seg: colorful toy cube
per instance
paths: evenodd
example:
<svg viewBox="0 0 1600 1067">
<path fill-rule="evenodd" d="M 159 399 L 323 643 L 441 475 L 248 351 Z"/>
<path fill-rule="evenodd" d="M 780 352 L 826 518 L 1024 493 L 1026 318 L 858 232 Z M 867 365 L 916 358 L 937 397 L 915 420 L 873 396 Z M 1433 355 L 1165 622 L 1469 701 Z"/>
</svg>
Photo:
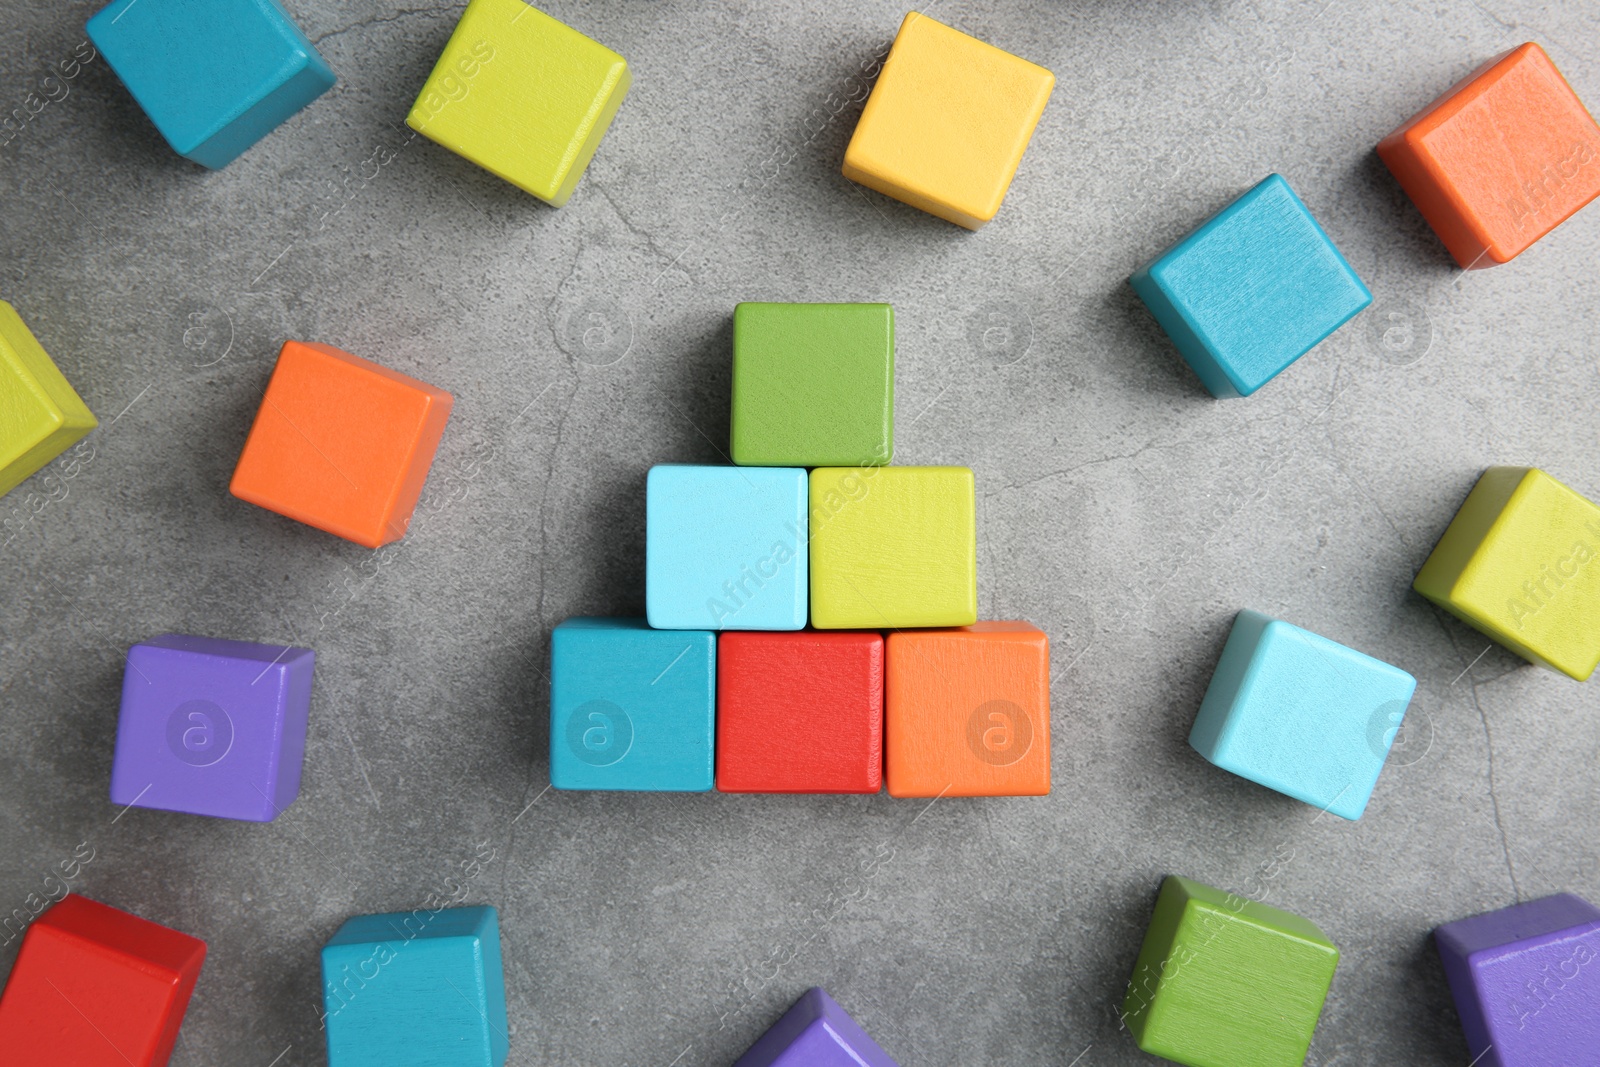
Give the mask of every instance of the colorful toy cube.
<svg viewBox="0 0 1600 1067">
<path fill-rule="evenodd" d="M 652 791 L 707 791 L 712 789 L 716 691 L 716 636 L 709 631 L 655 630 L 638 618 L 570 618 L 552 631 L 551 678 L 550 776 L 553 787 L 564 789 Z"/>
<path fill-rule="evenodd" d="M 967 625 L 977 620 L 975 483 L 971 469 L 959 467 L 870 467 L 814 469 L 810 476 L 810 588 L 812 625 L 820 629 L 878 629 Z"/>
<path fill-rule="evenodd" d="M 1372 295 L 1285 180 L 1276 173 L 1263 180 L 1179 243 L 1131 276 L 1131 285 L 1212 395 L 1221 398 L 1248 396 L 1271 380 L 1371 303 Z"/>
<path fill-rule="evenodd" d="M 1600 128 L 1541 47 L 1531 41 L 1484 64 L 1380 142 L 1376 151 L 1462 268 L 1475 269 L 1510 261 L 1600 194 Z"/>
<path fill-rule="evenodd" d="M 1571 894 L 1558 894 L 1442 925 L 1435 930 L 1435 941 L 1476 1067 L 1544 1067 L 1594 1062 L 1600 1039 L 1600 909 Z"/>
<path fill-rule="evenodd" d="M 68 894 L 29 927 L 0 1000 L 0 1050 L 7 1065 L 63 1064 L 73 1067 L 166 1067 L 206 954 L 205 942 L 79 895 Z"/>
<path fill-rule="evenodd" d="M 495 908 L 479 906 L 360 916 L 347 920 L 321 950 L 323 993 L 329 1067 L 392 1067 L 399 1064 L 433 1067 L 501 1067 L 510 1052 L 500 936 Z"/>
<path fill-rule="evenodd" d="M 1164 880 L 1124 1003 L 1122 1018 L 1142 1050 L 1191 1067 L 1302 1067 L 1339 959 L 1339 950 L 1315 925 L 1296 915 L 1172 875 Z"/>
<path fill-rule="evenodd" d="M 1051 764 L 1048 639 L 1043 632 L 1026 622 L 983 622 L 956 630 L 892 632 L 887 641 L 885 736 L 887 790 L 894 797 L 1048 795 Z"/>
<path fill-rule="evenodd" d="M 1053 73 L 913 11 L 905 17 L 844 156 L 844 177 L 974 231 L 992 219 L 1000 207 L 1054 86 Z"/>
<path fill-rule="evenodd" d="M 111 799 L 114 804 L 268 823 L 295 801 L 299 789 L 305 745 L 315 654 L 309 649 L 172 634 L 166 634 L 132 646 L 127 655 L 111 781 Z"/>
<path fill-rule="evenodd" d="M 1585 681 L 1600 664 L 1600 508 L 1546 473 L 1532 468 L 1494 467 L 1482 475 L 1414 581 L 1415 590 L 1526 659 Z"/>
<path fill-rule="evenodd" d="M 1351 821 L 1359 818 L 1366 807 L 1417 682 L 1407 672 L 1320 636 L 1252 610 L 1238 613 L 1190 734 L 1190 744 L 1212 764 Z"/>
<path fill-rule="evenodd" d="M 374 549 L 401 538 L 406 532 L 452 408 L 453 397 L 445 391 L 327 345 L 290 341 L 284 345 L 229 488 L 236 497 L 364 546 Z"/>
<path fill-rule="evenodd" d="M 887 304 L 745 303 L 735 307 L 730 451 L 735 464 L 803 467 L 888 464 L 893 454 L 894 340 L 893 309 Z"/>
<path fill-rule="evenodd" d="M 567 202 L 611 123 L 632 81 L 628 65 L 619 55 L 520 0 L 471 0 L 408 116 L 407 123 L 414 130 L 557 208 Z"/>
<path fill-rule="evenodd" d="M 849 1015 L 820 988 L 811 988 L 736 1062 L 733 1067 L 896 1067 L 895 1063 Z"/>
<path fill-rule="evenodd" d="M 646 609 L 651 627 L 692 630 L 800 630 L 807 622 L 807 473 L 802 469 L 717 466 L 661 465 L 650 469 L 647 479 L 646 551 Z"/>
<path fill-rule="evenodd" d="M 7 493 L 97 426 L 97 421 L 11 305 L 0 300 L 0 411 L 6 414 L 0 425 L 0 497 Z"/>
<path fill-rule="evenodd" d="M 753 793 L 878 793 L 882 784 L 884 647 L 880 633 L 814 632 L 796 633 L 723 633 L 718 640 L 716 782 L 718 791 Z"/>
<path fill-rule="evenodd" d="M 212 169 L 220 169 L 333 86 L 336 78 L 321 56 L 275 0 L 115 0 L 88 21 L 87 34 L 173 149 L 190 160 Z"/>
</svg>

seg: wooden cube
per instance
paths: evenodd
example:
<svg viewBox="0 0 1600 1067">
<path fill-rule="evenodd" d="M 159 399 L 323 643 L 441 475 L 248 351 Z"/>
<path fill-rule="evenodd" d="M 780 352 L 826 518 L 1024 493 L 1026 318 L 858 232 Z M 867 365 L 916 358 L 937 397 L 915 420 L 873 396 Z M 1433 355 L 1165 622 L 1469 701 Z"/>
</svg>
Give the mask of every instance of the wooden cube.
<svg viewBox="0 0 1600 1067">
<path fill-rule="evenodd" d="M 1462 268 L 1486 268 L 1513 259 L 1600 194 L 1600 128 L 1540 45 L 1528 42 L 1484 64 L 1380 142 L 1376 151 Z"/>
<path fill-rule="evenodd" d="M 1413 582 L 1416 591 L 1530 661 L 1582 680 L 1591 677 L 1600 660 L 1600 507 L 1541 470 L 1521 467 L 1494 467 L 1482 475 Z"/>
<path fill-rule="evenodd" d="M 794 633 L 723 633 L 718 639 L 716 782 L 718 791 L 754 793 L 876 793 L 882 788 L 884 643 L 880 633 L 813 632 Z"/>
<path fill-rule="evenodd" d="M 878 629 L 967 625 L 977 620 L 975 487 L 972 470 L 962 467 L 869 467 L 819 468 L 810 473 L 810 608 L 812 625 L 819 629 Z"/>
<path fill-rule="evenodd" d="M 1211 394 L 1222 399 L 1249 395 L 1271 380 L 1371 303 L 1371 294 L 1287 182 L 1274 173 L 1131 277 L 1129 282 Z"/>
<path fill-rule="evenodd" d="M 611 123 L 632 81 L 628 65 L 618 54 L 520 0 L 471 0 L 408 116 L 409 127 L 557 208 L 567 202 Z"/>
<path fill-rule="evenodd" d="M 0 425 L 0 497 L 7 493 L 97 426 L 97 421 L 9 302 L 0 301 L 0 411 L 6 414 Z"/>
<path fill-rule="evenodd" d="M 1190 734 L 1190 744 L 1214 765 L 1346 819 L 1357 820 L 1365 809 L 1416 685 L 1415 678 L 1398 668 L 1299 627 L 1247 610 L 1239 612 Z"/>
<path fill-rule="evenodd" d="M 731 457 L 736 464 L 804 467 L 888 464 L 893 451 L 894 341 L 893 309 L 887 304 L 744 303 L 737 305 L 734 320 L 731 429 Z"/>
<path fill-rule="evenodd" d="M 1121 1016 L 1142 1050 L 1189 1067 L 1302 1067 L 1339 959 L 1339 950 L 1315 925 L 1296 915 L 1173 875 L 1164 881 L 1129 987 Z"/>
<path fill-rule="evenodd" d="M 284 345 L 229 488 L 237 497 L 372 549 L 402 538 L 408 527 L 454 402 L 446 391 L 327 345 L 290 341 Z"/>
<path fill-rule="evenodd" d="M 88 21 L 87 34 L 170 145 L 182 155 L 209 168 L 220 169 L 334 85 L 336 76 L 276 0 L 115 0 Z"/>
<path fill-rule="evenodd" d="M 736 1062 L 733 1067 L 896 1067 L 895 1063 L 849 1015 L 820 988 L 811 988 Z"/>
<path fill-rule="evenodd" d="M 896 797 L 1047 795 L 1051 764 L 1048 639 L 1044 633 L 1026 622 L 982 622 L 962 629 L 894 632 L 888 636 L 885 709 L 886 778 L 889 793 Z"/>
<path fill-rule="evenodd" d="M 347 920 L 322 949 L 321 959 L 328 1067 L 394 1067 L 398 1064 L 501 1067 L 508 1057 L 509 1039 L 498 915 L 493 907 L 424 907 L 411 912 L 359 916 Z"/>
<path fill-rule="evenodd" d="M 980 228 L 997 214 L 1053 88 L 1053 73 L 916 12 L 906 15 L 844 156 L 844 177 L 971 230 Z"/>
<path fill-rule="evenodd" d="M 74 1067 L 166 1067 L 206 954 L 205 942 L 85 897 L 70 893 L 29 927 L 0 1000 L 0 1059 L 11 1065 L 59 1064 Z"/>
</svg>

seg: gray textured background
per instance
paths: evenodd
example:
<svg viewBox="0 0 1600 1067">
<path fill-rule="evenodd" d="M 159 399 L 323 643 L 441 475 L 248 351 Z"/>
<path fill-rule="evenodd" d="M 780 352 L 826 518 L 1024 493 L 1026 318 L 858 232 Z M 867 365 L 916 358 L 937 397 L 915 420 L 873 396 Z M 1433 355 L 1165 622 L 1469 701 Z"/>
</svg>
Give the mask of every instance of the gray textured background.
<svg viewBox="0 0 1600 1067">
<path fill-rule="evenodd" d="M 86 65 L 0 154 L 0 285 L 102 421 L 88 448 L 0 500 L 0 912 L 21 907 L 80 841 L 96 849 L 74 888 L 207 939 L 211 950 L 173 1062 L 180 1067 L 321 1064 L 317 949 L 348 914 L 416 907 L 486 841 L 496 857 L 465 890 L 502 914 L 515 1065 L 728 1065 L 808 984 L 823 983 L 903 1065 L 1147 1064 L 1114 1018 L 1161 876 L 1172 871 L 1266 899 L 1317 921 L 1345 952 L 1310 1058 L 1313 1065 L 1464 1065 L 1467 1053 L 1427 932 L 1439 922 L 1560 890 L 1600 899 L 1600 691 L 1523 664 L 1409 593 L 1409 581 L 1482 467 L 1532 463 L 1599 498 L 1600 209 L 1591 208 L 1511 265 L 1463 277 L 1371 152 L 1379 137 L 1482 60 L 1525 39 L 1541 40 L 1582 96 L 1600 102 L 1596 6 L 1513 0 L 1149 3 L 1078 0 L 938 0 L 929 13 L 1056 71 L 1057 88 L 997 222 L 973 235 L 848 183 L 837 174 L 861 81 L 905 13 L 901 4 L 552 2 L 545 8 L 626 55 L 636 83 L 571 204 L 556 212 L 403 128 L 403 117 L 461 7 L 293 0 L 291 9 L 340 76 L 339 86 L 220 174 L 171 154 L 101 59 Z M 981 612 L 1036 621 L 1054 640 L 1054 793 L 1047 798 L 972 801 L 545 793 L 547 631 L 572 613 L 642 613 L 644 472 L 657 461 L 718 462 L 726 443 L 732 305 L 753 300 L 890 300 L 898 317 L 897 462 L 970 464 L 978 478 Z M 107 790 L 123 654 L 129 643 L 165 630 L 310 645 L 319 655 L 303 793 L 268 826 L 111 808 Z M 225 485 L 283 339 L 327 341 L 450 389 L 457 405 L 409 537 L 376 555 L 229 497 Z M 1376 294 L 1374 306 L 1253 399 L 1208 398 L 1124 283 L 1131 270 L 1273 169 L 1285 174 Z M 1184 741 L 1233 613 L 1255 606 L 1402 665 L 1420 679 L 1419 696 L 1365 818 L 1349 825 L 1209 766 Z M 80 41 L 94 3 L 27 0 L 0 27 L 0 106 L 18 108 Z"/>
</svg>

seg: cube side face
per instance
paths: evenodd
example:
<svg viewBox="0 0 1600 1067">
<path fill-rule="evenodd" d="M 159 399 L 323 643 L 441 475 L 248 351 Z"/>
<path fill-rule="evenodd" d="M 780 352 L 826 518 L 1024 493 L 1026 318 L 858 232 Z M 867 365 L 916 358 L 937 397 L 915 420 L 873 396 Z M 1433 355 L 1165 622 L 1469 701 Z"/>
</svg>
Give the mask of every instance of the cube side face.
<svg viewBox="0 0 1600 1067">
<path fill-rule="evenodd" d="M 809 573 L 806 472 L 795 468 L 755 468 L 665 465 L 652 468 L 646 480 L 646 609 L 651 626 L 663 629 L 702 630 L 799 630 L 806 625 Z"/>
<path fill-rule="evenodd" d="M 703 792 L 712 789 L 715 717 L 716 637 L 710 631 L 665 631 L 648 629 L 641 620 L 586 620 L 580 626 L 564 623 L 552 632 L 550 776 L 555 788 L 570 789 Z"/>
<path fill-rule="evenodd" d="M 1158 259 L 1129 277 L 1130 285 L 1211 395 L 1220 399 L 1236 398 L 1243 395 L 1223 366 L 1213 354 L 1172 293 L 1167 292 L 1156 269 L 1162 260 Z"/>
<path fill-rule="evenodd" d="M 820 988 L 813 988 L 805 993 L 750 1049 L 735 1062 L 734 1067 L 897 1067 L 894 1062 L 849 1015 Z"/>
<path fill-rule="evenodd" d="M 804 467 L 886 465 L 892 460 L 894 339 L 892 306 L 885 304 L 795 304 L 746 302 L 735 308 L 730 452 L 735 464 Z"/>
<path fill-rule="evenodd" d="M 1028 796 L 1049 794 L 1051 764 L 1048 639 L 1041 631 L 987 632 L 943 630 L 892 633 L 886 642 L 885 731 L 885 775 L 889 793 L 896 797 L 951 796 Z"/>
<path fill-rule="evenodd" d="M 876 793 L 882 788 L 884 640 L 878 633 L 724 633 L 718 638 L 716 784 L 720 792 L 791 793 Z"/>
<path fill-rule="evenodd" d="M 1247 677 L 1266 627 L 1272 620 L 1261 613 L 1246 609 L 1236 615 L 1217 666 L 1213 673 L 1189 737 L 1190 745 L 1209 761 L 1215 763 L 1221 749 L 1224 734 L 1233 720 L 1234 710 L 1244 689 Z"/>
<path fill-rule="evenodd" d="M 0 300 L 0 497 L 66 450 L 98 423 L 12 306 Z"/>
<path fill-rule="evenodd" d="M 619 108 L 632 80 L 623 57 L 520 0 L 471 0 L 406 120 L 414 130 L 552 205 L 561 206 L 569 198 Z"/>
<path fill-rule="evenodd" d="M 981 227 L 997 213 L 1052 90 L 1055 77 L 1048 71 L 915 12 L 906 16 L 847 149 L 842 167 L 845 177 L 971 230 Z"/>
<path fill-rule="evenodd" d="M 305 55 L 291 59 L 286 68 L 287 76 L 270 91 L 215 134 L 184 155 L 191 160 L 213 170 L 221 169 L 334 86 L 337 78 L 319 54 L 308 46 Z"/>
<path fill-rule="evenodd" d="M 1439 941 L 1447 975 L 1469 1045 L 1475 1056 L 1490 1052 L 1508 1067 L 1526 1063 L 1580 1063 L 1600 1045 L 1600 944 L 1600 918 L 1583 924 L 1481 950 L 1464 957 L 1450 955 Z"/>
<path fill-rule="evenodd" d="M 819 629 L 870 629 L 969 625 L 977 620 L 975 487 L 971 470 L 957 467 L 816 468 L 810 475 L 811 624 Z"/>
</svg>

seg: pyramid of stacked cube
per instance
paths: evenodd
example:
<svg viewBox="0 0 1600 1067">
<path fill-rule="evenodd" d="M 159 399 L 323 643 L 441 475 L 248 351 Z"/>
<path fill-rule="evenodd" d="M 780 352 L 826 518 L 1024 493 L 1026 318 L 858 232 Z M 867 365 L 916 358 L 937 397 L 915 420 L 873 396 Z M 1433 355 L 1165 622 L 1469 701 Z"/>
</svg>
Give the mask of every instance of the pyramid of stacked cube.
<svg viewBox="0 0 1600 1067">
<path fill-rule="evenodd" d="M 798 793 L 877 793 L 885 782 L 892 796 L 1045 795 L 1050 779 L 1048 642 L 1042 630 L 1022 621 L 977 621 L 975 481 L 969 468 L 893 466 L 894 320 L 887 304 L 742 303 L 734 311 L 730 466 L 654 466 L 646 482 L 646 618 L 573 618 L 552 634 L 550 775 L 553 786 L 568 789 Z"/>
</svg>

